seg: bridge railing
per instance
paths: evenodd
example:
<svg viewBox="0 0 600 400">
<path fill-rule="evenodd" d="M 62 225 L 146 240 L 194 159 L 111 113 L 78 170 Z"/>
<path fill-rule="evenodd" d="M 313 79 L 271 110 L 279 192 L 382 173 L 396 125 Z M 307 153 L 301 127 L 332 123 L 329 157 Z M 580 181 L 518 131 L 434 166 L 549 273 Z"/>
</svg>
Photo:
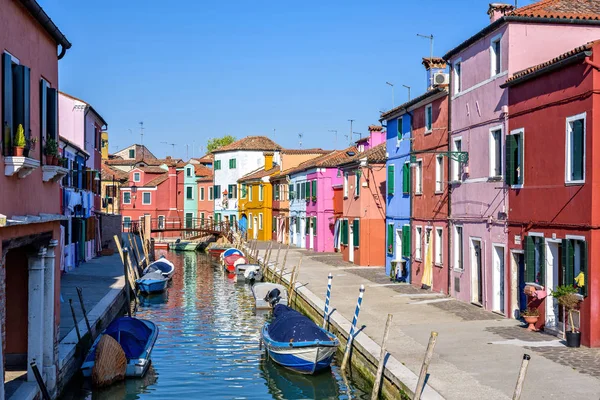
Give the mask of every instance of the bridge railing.
<svg viewBox="0 0 600 400">
<path fill-rule="evenodd" d="M 232 240 L 234 232 L 239 232 L 239 226 L 237 222 L 232 223 L 227 221 L 216 221 L 210 218 L 152 218 L 150 221 L 150 228 L 152 233 L 163 232 L 167 232 L 180 231 L 182 237 L 186 238 L 196 236 L 203 233 L 210 234 L 214 234 L 226 236 L 230 240 Z M 129 221 L 123 223 L 122 232 L 137 233 L 143 228 L 143 221 Z"/>
</svg>

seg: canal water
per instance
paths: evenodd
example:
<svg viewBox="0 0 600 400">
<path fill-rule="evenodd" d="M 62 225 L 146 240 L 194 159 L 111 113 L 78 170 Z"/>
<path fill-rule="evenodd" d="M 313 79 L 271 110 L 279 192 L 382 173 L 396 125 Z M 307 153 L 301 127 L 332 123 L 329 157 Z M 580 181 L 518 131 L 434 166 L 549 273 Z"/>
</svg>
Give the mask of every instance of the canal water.
<svg viewBox="0 0 600 400">
<path fill-rule="evenodd" d="M 367 390 L 360 390 L 367 385 L 358 377 L 347 379 L 341 375 L 337 366 L 316 376 L 306 376 L 289 371 L 273 363 L 259 347 L 260 330 L 266 319 L 266 314 L 256 315 L 253 310 L 253 298 L 250 286 L 229 281 L 218 266 L 214 266 L 206 255 L 192 252 L 163 252 L 177 267 L 171 286 L 164 294 L 141 298 L 141 305 L 137 312 L 136 317 L 154 321 L 159 327 L 159 336 L 152 354 L 152 365 L 144 378 L 127 380 L 100 390 L 91 390 L 88 381 L 74 380 L 62 398 L 66 400 L 87 399 L 284 399 L 366 399 L 370 397 Z"/>
</svg>

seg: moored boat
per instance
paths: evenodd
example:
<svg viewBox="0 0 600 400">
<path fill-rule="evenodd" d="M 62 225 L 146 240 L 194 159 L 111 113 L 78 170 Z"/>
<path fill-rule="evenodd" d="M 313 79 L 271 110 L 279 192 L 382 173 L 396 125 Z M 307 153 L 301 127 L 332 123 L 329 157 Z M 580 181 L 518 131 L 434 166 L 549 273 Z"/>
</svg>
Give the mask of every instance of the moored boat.
<svg viewBox="0 0 600 400">
<path fill-rule="evenodd" d="M 247 262 L 246 258 L 241 255 L 237 254 L 235 254 L 224 257 L 222 263 L 223 267 L 229 272 L 235 273 L 236 268 L 235 270 L 236 265 L 242 264 L 246 264 Z"/>
<path fill-rule="evenodd" d="M 236 255 L 245 256 L 243 252 L 240 250 L 236 248 L 229 248 L 223 252 L 223 257 L 226 257 L 232 255 Z"/>
<path fill-rule="evenodd" d="M 155 242 L 154 245 L 154 249 L 157 250 L 168 250 L 169 248 L 169 243 L 165 242 Z"/>
<path fill-rule="evenodd" d="M 286 287 L 282 285 L 268 282 L 256 283 L 252 286 L 252 291 L 255 301 L 255 307 L 257 310 L 264 309 L 271 309 L 277 304 L 288 305 L 288 296 Z"/>
<path fill-rule="evenodd" d="M 175 271 L 175 267 L 173 263 L 167 259 L 163 254 L 160 258 L 149 265 L 144 269 L 143 274 L 154 272 L 160 272 L 166 279 L 171 279 Z"/>
<path fill-rule="evenodd" d="M 239 275 L 243 275 L 246 282 L 262 281 L 263 277 L 261 270 L 260 264 L 240 264 L 236 266 L 236 273 Z"/>
<path fill-rule="evenodd" d="M 313 374 L 329 368 L 339 344 L 338 339 L 331 333 L 315 324 L 312 320 L 300 313 L 286 306 L 279 304 L 274 307 L 273 313 L 274 317 L 271 323 L 266 322 L 262 330 L 262 339 L 269 357 L 275 362 L 294 371 L 305 374 Z"/>
<path fill-rule="evenodd" d="M 206 251 L 213 259 L 218 260 L 219 258 L 229 247 L 221 246 L 217 245 L 211 246 L 212 244 L 207 247 Z"/>
<path fill-rule="evenodd" d="M 195 251 L 199 248 L 200 244 L 201 243 L 189 241 L 181 241 L 179 238 L 177 241 L 169 244 L 169 248 L 172 250 L 179 251 Z"/>
<path fill-rule="evenodd" d="M 158 271 L 154 271 L 145 274 L 140 278 L 136 280 L 137 287 L 141 292 L 146 294 L 157 293 L 163 292 L 165 290 L 169 280 L 169 278 L 165 277 L 162 273 Z"/>
<path fill-rule="evenodd" d="M 128 317 L 121 317 L 112 322 L 96 339 L 87 355 L 81 368 L 82 372 L 85 377 L 90 377 L 95 364 L 96 348 L 103 334 L 104 335 L 109 335 L 119 343 L 125 353 L 127 360 L 126 377 L 143 377 L 151 363 L 151 353 L 158 336 L 158 327 L 153 322 L 146 320 Z"/>
</svg>

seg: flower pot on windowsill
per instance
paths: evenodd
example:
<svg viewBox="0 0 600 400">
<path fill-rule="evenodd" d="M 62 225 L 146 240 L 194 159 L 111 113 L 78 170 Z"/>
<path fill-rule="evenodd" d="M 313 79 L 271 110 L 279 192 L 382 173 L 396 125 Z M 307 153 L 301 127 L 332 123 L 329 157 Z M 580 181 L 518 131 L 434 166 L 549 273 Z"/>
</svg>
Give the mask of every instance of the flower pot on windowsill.
<svg viewBox="0 0 600 400">
<path fill-rule="evenodd" d="M 58 157 L 54 156 L 52 162 L 53 160 L 53 165 L 56 166 L 60 165 L 59 164 L 59 160 Z"/>
<path fill-rule="evenodd" d="M 22 157 L 24 153 L 24 147 L 14 146 L 13 149 L 13 155 L 16 157 Z"/>
<path fill-rule="evenodd" d="M 55 159 L 54 155 L 45 155 L 46 165 L 54 165 L 54 159 Z"/>
</svg>

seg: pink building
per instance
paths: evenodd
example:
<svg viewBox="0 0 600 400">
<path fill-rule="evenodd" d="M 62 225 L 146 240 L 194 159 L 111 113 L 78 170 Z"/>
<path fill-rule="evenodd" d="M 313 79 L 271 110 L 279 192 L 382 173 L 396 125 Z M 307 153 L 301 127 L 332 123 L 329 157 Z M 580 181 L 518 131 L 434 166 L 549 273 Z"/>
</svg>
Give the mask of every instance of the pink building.
<svg viewBox="0 0 600 400">
<path fill-rule="evenodd" d="M 212 220 L 214 211 L 213 186 L 214 185 L 213 178 L 213 171 L 212 169 L 201 164 L 194 165 L 197 183 L 198 193 L 198 212 L 197 217 L 201 220 Z"/>
<path fill-rule="evenodd" d="M 500 87 L 509 76 L 520 70 L 552 58 L 585 42 L 600 37 L 600 26 L 597 22 L 599 14 L 591 14 L 589 2 L 568 0 L 543 0 L 515 10 L 512 5 L 492 3 L 489 8 L 490 24 L 446 54 L 443 58 L 450 63 L 451 103 L 450 151 L 468 153 L 468 164 L 451 163 L 450 180 L 452 185 L 451 196 L 450 240 L 451 258 L 451 294 L 457 298 L 512 317 L 518 314 L 519 309 L 511 306 L 519 303 L 517 298 L 510 302 L 506 294 L 510 286 L 511 296 L 518 296 L 519 267 L 516 261 L 519 257 L 507 254 L 507 221 L 510 217 L 507 187 L 505 183 L 505 153 L 504 149 L 505 137 L 511 133 L 508 128 L 508 92 Z M 522 187 L 522 181 L 511 187 Z"/>
</svg>

